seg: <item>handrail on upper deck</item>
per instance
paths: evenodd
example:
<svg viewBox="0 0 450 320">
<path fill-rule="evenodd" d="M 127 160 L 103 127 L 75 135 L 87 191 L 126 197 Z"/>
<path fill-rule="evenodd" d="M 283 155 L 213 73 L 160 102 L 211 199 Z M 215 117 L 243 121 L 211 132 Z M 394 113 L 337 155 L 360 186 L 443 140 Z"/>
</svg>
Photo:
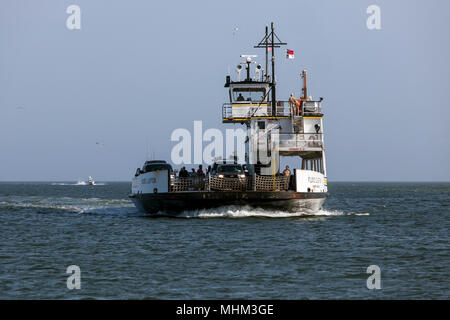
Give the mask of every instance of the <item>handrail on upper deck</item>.
<svg viewBox="0 0 450 320">
<path fill-rule="evenodd" d="M 320 101 L 302 101 L 300 110 L 294 103 L 287 101 L 277 101 L 276 106 L 276 113 L 273 115 L 270 101 L 244 101 L 240 102 L 224 103 L 222 107 L 222 113 L 223 119 L 249 119 L 253 117 L 284 117 L 301 116 L 310 113 L 321 113 L 321 105 Z"/>
</svg>

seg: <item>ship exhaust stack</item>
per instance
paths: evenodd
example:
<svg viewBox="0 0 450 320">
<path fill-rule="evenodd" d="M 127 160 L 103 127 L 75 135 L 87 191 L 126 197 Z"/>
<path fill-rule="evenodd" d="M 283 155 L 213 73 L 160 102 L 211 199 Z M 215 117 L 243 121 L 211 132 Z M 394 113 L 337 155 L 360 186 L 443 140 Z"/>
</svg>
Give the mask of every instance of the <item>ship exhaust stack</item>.
<svg viewBox="0 0 450 320">
<path fill-rule="evenodd" d="M 306 79 L 307 74 L 307 70 L 305 68 L 303 71 L 302 69 L 303 86 L 302 91 L 303 95 L 303 99 L 307 99 L 307 77 Z"/>
</svg>

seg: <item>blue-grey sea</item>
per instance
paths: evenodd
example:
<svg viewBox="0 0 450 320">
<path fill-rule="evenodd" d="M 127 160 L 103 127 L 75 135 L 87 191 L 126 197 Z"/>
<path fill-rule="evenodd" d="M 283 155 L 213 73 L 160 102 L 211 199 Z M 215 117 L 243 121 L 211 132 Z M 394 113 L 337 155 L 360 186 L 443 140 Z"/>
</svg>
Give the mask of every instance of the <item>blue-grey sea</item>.
<svg viewBox="0 0 450 320">
<path fill-rule="evenodd" d="M 187 212 L 180 218 L 151 218 L 137 211 L 127 197 L 131 183 L 104 183 L 93 186 L 81 185 L 73 182 L 59 183 L 0 183 L 0 299 L 371 299 L 450 299 L 449 205 L 450 183 L 329 183 L 330 196 L 321 211 L 313 215 L 300 213 L 293 217 L 277 212 L 257 209 L 230 207 L 198 212 Z M 71 265 L 79 266 L 81 289 L 68 290 L 66 268 Z M 379 266 L 381 289 L 368 289 L 367 284 L 369 265 Z"/>
</svg>

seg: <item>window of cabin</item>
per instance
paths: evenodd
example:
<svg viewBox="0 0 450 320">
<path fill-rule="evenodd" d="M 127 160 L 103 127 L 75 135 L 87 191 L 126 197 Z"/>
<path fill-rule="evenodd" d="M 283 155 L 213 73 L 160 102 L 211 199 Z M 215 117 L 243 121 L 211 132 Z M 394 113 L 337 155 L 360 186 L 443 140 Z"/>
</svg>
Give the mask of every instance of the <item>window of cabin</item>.
<svg viewBox="0 0 450 320">
<path fill-rule="evenodd" d="M 234 89 L 233 90 L 233 101 L 240 102 L 240 101 L 245 102 L 260 102 L 267 99 L 264 98 L 266 89 L 264 88 L 236 88 Z"/>
</svg>

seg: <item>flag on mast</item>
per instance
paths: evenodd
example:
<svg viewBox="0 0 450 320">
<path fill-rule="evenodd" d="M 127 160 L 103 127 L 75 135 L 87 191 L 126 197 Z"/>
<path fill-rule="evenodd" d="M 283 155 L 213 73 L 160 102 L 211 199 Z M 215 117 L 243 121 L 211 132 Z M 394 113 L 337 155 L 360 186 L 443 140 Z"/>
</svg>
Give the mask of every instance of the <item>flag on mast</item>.
<svg viewBox="0 0 450 320">
<path fill-rule="evenodd" d="M 287 49 L 286 58 L 289 59 L 294 59 L 294 51 L 292 50 Z"/>
</svg>

